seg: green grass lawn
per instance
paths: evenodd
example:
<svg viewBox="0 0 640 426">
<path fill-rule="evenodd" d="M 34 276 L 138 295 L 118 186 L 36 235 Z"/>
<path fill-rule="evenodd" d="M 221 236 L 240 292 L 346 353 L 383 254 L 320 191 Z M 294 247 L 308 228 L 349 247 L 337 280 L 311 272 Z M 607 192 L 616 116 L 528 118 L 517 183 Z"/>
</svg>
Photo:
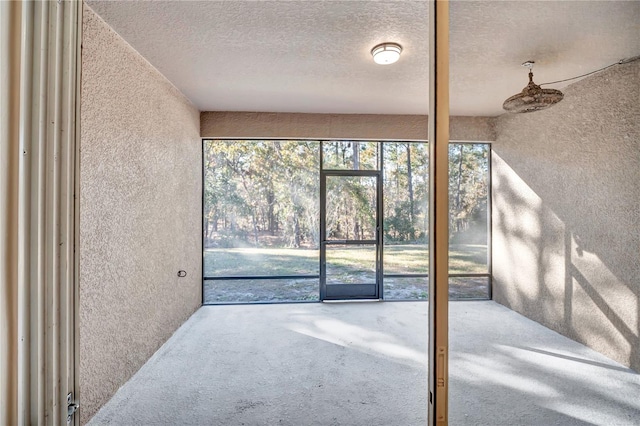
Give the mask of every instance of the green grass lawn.
<svg viewBox="0 0 640 426">
<path fill-rule="evenodd" d="M 319 250 L 280 248 L 211 248 L 204 251 L 204 275 L 215 277 L 225 276 L 288 275 L 319 275 Z M 205 281 L 205 303 L 301 300 L 318 300 L 318 279 L 261 280 L 247 279 L 232 281 Z M 373 248 L 358 246 L 330 246 L 327 251 L 327 282 L 361 283 L 374 282 L 375 254 Z M 384 274 L 427 274 L 429 249 L 423 245 L 395 245 L 384 247 Z M 487 273 L 487 250 L 485 245 L 451 245 L 449 264 L 451 273 Z M 426 278 L 384 278 L 385 299 L 426 299 L 428 295 Z M 486 297 L 488 285 L 487 278 L 450 278 L 450 295 L 457 299 Z"/>
<path fill-rule="evenodd" d="M 319 275 L 319 249 L 264 248 L 211 248 L 204 251 L 204 276 L 292 275 Z M 428 272 L 429 251 L 425 245 L 393 245 L 384 247 L 384 273 L 389 274 L 415 274 Z M 487 273 L 487 246 L 477 245 L 452 245 L 450 252 L 450 273 Z M 351 269 L 357 271 L 368 270 L 374 267 L 374 254 L 372 249 L 355 246 L 331 246 L 328 250 L 327 261 L 336 268 Z"/>
</svg>

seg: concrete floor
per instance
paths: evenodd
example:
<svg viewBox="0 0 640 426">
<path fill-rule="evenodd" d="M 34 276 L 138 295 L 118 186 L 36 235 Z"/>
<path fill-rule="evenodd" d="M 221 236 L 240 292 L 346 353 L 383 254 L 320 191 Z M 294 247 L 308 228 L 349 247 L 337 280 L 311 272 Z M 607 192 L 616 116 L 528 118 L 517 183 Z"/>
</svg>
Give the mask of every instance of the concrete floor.
<svg viewBox="0 0 640 426">
<path fill-rule="evenodd" d="M 426 424 L 427 302 L 387 302 L 383 303 L 358 303 L 210 306 L 196 312 L 91 421 L 91 425 L 327 425 L 405 426 Z M 491 301 L 477 302 L 454 302 L 450 304 L 450 425 L 640 425 L 640 375 L 599 354 Z"/>
</svg>

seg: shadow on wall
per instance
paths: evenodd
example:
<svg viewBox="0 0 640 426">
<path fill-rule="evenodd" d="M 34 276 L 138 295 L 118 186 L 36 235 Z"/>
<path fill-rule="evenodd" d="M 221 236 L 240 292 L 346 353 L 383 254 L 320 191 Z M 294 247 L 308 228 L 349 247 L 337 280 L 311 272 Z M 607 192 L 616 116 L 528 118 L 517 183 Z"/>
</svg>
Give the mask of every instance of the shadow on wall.
<svg viewBox="0 0 640 426">
<path fill-rule="evenodd" d="M 584 236 L 576 233 L 571 224 L 557 216 L 542 200 L 498 155 L 493 154 L 497 171 L 494 181 L 494 296 L 495 300 L 565 335 L 583 343 L 639 371 L 640 351 L 639 325 L 640 295 L 637 274 L 626 275 L 624 262 L 634 262 L 630 253 L 621 259 L 611 258 L 610 253 L 616 251 L 615 244 L 632 250 L 633 231 L 603 239 L 591 234 Z M 602 212 L 610 221 L 620 220 L 610 212 Z M 597 218 L 586 216 L 581 220 L 599 222 Z M 607 252 L 602 258 L 598 246 Z M 594 228 L 594 233 L 603 231 Z"/>
<path fill-rule="evenodd" d="M 610 69 L 566 87 L 564 100 L 552 108 L 530 114 L 504 114 L 496 120 L 496 141 L 493 146 L 494 299 L 567 336 L 579 341 L 640 372 L 640 109 L 637 101 L 640 97 L 640 60 Z"/>
</svg>

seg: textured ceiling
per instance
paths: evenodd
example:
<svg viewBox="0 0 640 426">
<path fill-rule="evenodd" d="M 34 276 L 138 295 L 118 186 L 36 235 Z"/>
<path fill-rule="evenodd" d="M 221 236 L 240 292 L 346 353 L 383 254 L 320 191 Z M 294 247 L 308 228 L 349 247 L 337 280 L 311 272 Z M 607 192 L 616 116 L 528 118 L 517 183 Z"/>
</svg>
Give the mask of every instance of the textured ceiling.
<svg viewBox="0 0 640 426">
<path fill-rule="evenodd" d="M 87 3 L 117 32 L 175 85 L 202 111 L 260 111 L 283 112 L 426 114 L 428 106 L 428 4 L 424 1 L 91 1 Z M 535 60 L 535 82 L 540 83 L 573 77 L 640 54 L 640 1 L 547 1 L 541 2 L 519 1 L 453 1 L 450 6 L 451 110 L 454 115 L 499 115 L 504 99 L 520 91 L 527 84 L 527 70 L 519 65 L 526 60 Z M 373 62 L 369 52 L 373 46 L 386 40 L 400 43 L 404 49 L 401 59 L 395 65 L 380 66 Z M 562 88 L 568 83 L 546 87 Z"/>
</svg>

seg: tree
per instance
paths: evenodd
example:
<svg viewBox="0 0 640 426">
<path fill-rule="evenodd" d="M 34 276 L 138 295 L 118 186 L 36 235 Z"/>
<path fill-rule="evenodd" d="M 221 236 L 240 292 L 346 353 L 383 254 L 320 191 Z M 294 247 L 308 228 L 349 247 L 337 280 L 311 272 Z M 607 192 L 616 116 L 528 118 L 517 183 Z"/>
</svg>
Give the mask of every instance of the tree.
<svg viewBox="0 0 640 426">
<path fill-rule="evenodd" d="M 449 187 L 450 201 L 449 205 L 450 229 L 450 234 L 452 238 L 461 233 L 469 231 L 471 227 L 482 227 L 486 230 L 486 220 L 488 189 L 488 150 L 486 144 L 449 144 Z"/>
<path fill-rule="evenodd" d="M 226 140 L 205 142 L 204 157 L 205 168 L 204 187 L 203 236 L 207 245 L 234 247 L 259 246 L 319 247 L 319 142 L 287 140 L 269 141 Z M 428 234 L 429 158 L 428 143 L 385 142 L 380 149 L 378 143 L 362 141 L 331 141 L 322 144 L 325 167 L 333 169 L 374 169 L 383 156 L 384 241 L 402 243 L 425 242 Z M 452 236 L 468 231 L 471 227 L 486 226 L 487 197 L 488 151 L 486 144 L 452 144 L 449 149 L 450 230 Z M 327 233 L 337 239 L 375 238 L 376 179 L 364 177 L 341 177 L 329 176 L 328 183 Z"/>
</svg>

